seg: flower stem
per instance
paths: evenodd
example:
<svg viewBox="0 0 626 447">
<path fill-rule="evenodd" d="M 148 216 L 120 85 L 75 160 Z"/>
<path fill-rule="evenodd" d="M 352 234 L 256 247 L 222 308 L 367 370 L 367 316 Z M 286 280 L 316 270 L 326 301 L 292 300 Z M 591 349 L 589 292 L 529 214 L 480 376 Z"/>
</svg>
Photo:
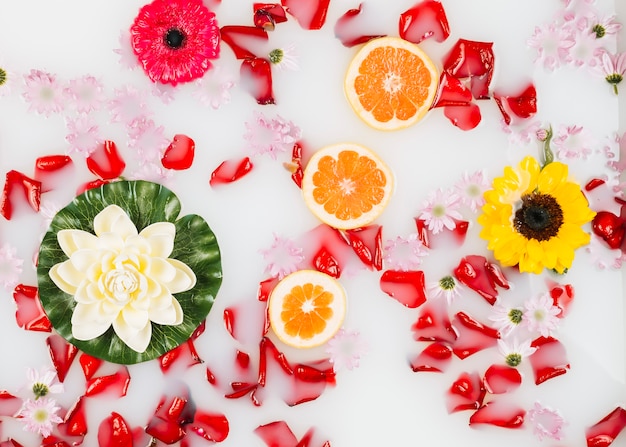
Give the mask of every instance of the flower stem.
<svg viewBox="0 0 626 447">
<path fill-rule="evenodd" d="M 618 85 L 617 83 L 613 83 L 613 90 L 616 96 L 617 94 L 618 96 Z"/>
<path fill-rule="evenodd" d="M 554 161 L 554 155 L 552 151 L 550 146 L 551 140 L 553 136 L 552 127 L 550 126 L 547 131 L 547 134 L 543 146 L 543 156 L 544 160 L 543 167 L 547 166 L 550 162 Z"/>
</svg>

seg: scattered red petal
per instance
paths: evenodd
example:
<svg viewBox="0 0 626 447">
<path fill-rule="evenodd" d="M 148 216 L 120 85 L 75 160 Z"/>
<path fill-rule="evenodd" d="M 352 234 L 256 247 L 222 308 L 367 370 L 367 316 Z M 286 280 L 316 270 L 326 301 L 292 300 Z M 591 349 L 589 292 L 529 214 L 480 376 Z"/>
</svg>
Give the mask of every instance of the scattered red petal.
<svg viewBox="0 0 626 447">
<path fill-rule="evenodd" d="M 189 424 L 188 429 L 199 436 L 206 440 L 216 442 L 221 442 L 227 438 L 229 431 L 229 423 L 227 419 L 223 414 L 206 412 L 207 411 L 198 410 L 195 414 L 193 421 Z"/>
<path fill-rule="evenodd" d="M 587 447 L 606 447 L 612 444 L 617 436 L 619 435 L 626 426 L 626 410 L 621 407 L 614 408 L 614 410 L 592 426 L 587 428 L 585 432 L 587 443 Z"/>
<path fill-rule="evenodd" d="M 380 34 L 374 35 L 363 35 L 352 28 L 356 28 L 355 21 L 358 25 L 359 20 L 358 20 L 364 4 L 361 2 L 357 8 L 350 9 L 343 14 L 337 21 L 334 28 L 335 37 L 339 39 L 342 44 L 346 47 L 352 47 L 366 42 L 373 39 L 385 36 Z"/>
<path fill-rule="evenodd" d="M 80 186 L 79 187 L 76 192 L 76 195 L 80 195 L 84 193 L 84 192 L 88 190 L 97 188 L 103 185 L 111 183 L 107 180 L 96 179 L 96 180 L 88 182 Z"/>
<path fill-rule="evenodd" d="M 168 147 L 167 147 L 161 160 L 163 167 L 167 169 L 180 170 L 185 170 L 190 168 L 193 163 L 195 152 L 195 144 L 194 140 L 187 136 L 182 134 L 176 134 Z"/>
<path fill-rule="evenodd" d="M 84 375 L 86 380 L 90 380 L 94 375 L 102 364 L 104 360 L 89 355 L 85 353 L 81 353 L 79 360 Z"/>
<path fill-rule="evenodd" d="M 214 187 L 217 185 L 231 183 L 238 180 L 249 173 L 252 170 L 253 166 L 248 156 L 242 159 L 233 159 L 222 162 L 212 173 L 209 182 L 210 185 Z"/>
<path fill-rule="evenodd" d="M 93 378 L 87 381 L 85 396 L 90 397 L 106 392 L 109 392 L 117 397 L 125 396 L 130 382 L 130 376 L 126 366 L 121 366 L 118 371 L 110 375 Z"/>
<path fill-rule="evenodd" d="M 276 421 L 259 426 L 253 432 L 260 437 L 265 442 L 268 447 L 294 447 L 298 442 L 296 437 L 285 421 Z"/>
<path fill-rule="evenodd" d="M 51 173 L 55 173 L 72 164 L 72 158 L 66 155 L 50 155 L 37 158 L 35 164 L 35 170 L 34 175 L 35 179 L 42 182 L 42 192 L 46 192 L 52 189 L 51 185 L 47 185 L 47 178 Z"/>
<path fill-rule="evenodd" d="M 11 394 L 4 390 L 0 390 L 0 416 L 13 417 L 19 412 L 21 408 L 23 403 L 22 399 Z"/>
<path fill-rule="evenodd" d="M 16 319 L 18 326 L 26 330 L 45 332 L 51 332 L 52 326 L 42 306 L 38 296 L 38 291 L 37 287 L 19 284 L 14 288 L 13 297 L 17 307 L 16 314 Z"/>
<path fill-rule="evenodd" d="M 250 365 L 250 358 L 249 354 L 246 353 L 239 350 L 237 350 L 236 355 L 236 365 L 240 368 L 244 370 L 248 369 Z"/>
<path fill-rule="evenodd" d="M 159 359 L 161 370 L 165 373 L 169 371 L 175 364 L 184 364 L 184 367 L 188 368 L 203 362 L 203 361 L 199 356 L 197 352 L 193 341 L 193 337 L 192 337 L 186 341 L 186 342 L 167 352 L 160 356 Z"/>
<path fill-rule="evenodd" d="M 471 355 L 482 350 L 495 346 L 500 335 L 497 330 L 481 323 L 463 312 L 458 312 L 454 318 L 452 324 L 458 333 L 458 337 L 453 346 L 453 351 L 455 355 L 461 359 L 464 359 Z"/>
<path fill-rule="evenodd" d="M 604 240 L 611 249 L 616 249 L 623 248 L 625 242 L 626 228 L 626 220 L 621 217 L 623 216 L 618 216 L 608 211 L 598 211 L 592 222 L 592 229 L 595 234 Z"/>
<path fill-rule="evenodd" d="M 452 106 L 444 106 L 444 114 L 452 124 L 460 129 L 465 131 L 474 129 L 481 121 L 481 114 L 480 109 L 477 104 L 470 103 L 466 105 Z"/>
<path fill-rule="evenodd" d="M 469 287 L 483 297 L 489 304 L 494 305 L 497 299 L 498 293 L 495 287 L 498 286 L 508 289 L 509 285 L 507 280 L 500 269 L 497 265 L 488 261 L 485 257 L 478 255 L 468 255 L 462 259 L 457 267 L 454 271 L 455 277 L 462 283 Z"/>
<path fill-rule="evenodd" d="M 448 343 L 454 343 L 458 336 L 457 332 L 451 323 L 448 314 L 448 310 L 444 300 L 429 300 L 421 309 L 417 319 L 411 328 L 414 333 L 414 338 L 419 341 L 432 341 Z"/>
<path fill-rule="evenodd" d="M 493 43 L 489 42 L 480 42 L 463 39 L 459 39 L 444 59 L 443 65 L 444 71 L 457 78 L 461 79 L 470 78 L 470 89 L 475 99 L 488 99 L 491 80 L 493 75 L 494 65 Z"/>
<path fill-rule="evenodd" d="M 328 249 L 323 245 L 314 256 L 313 259 L 313 264 L 314 268 L 318 271 L 326 274 L 335 278 L 339 278 L 341 275 L 341 268 L 338 261 Z"/>
<path fill-rule="evenodd" d="M 260 42 L 268 41 L 268 35 L 266 31 L 254 26 L 229 25 L 221 27 L 220 32 L 222 41 L 228 45 L 233 51 L 237 59 L 252 59 L 258 56 L 249 48 L 256 46 Z"/>
<path fill-rule="evenodd" d="M 243 88 L 256 99 L 257 103 L 261 105 L 275 104 L 275 100 L 273 96 L 273 90 L 271 64 L 269 60 L 261 57 L 245 59 L 241 62 L 240 72 L 240 81 Z"/>
<path fill-rule="evenodd" d="M 292 159 L 291 163 L 284 165 L 291 173 L 291 177 L 294 182 L 300 189 L 302 185 L 303 173 L 303 165 L 302 161 L 303 157 L 303 147 L 302 142 L 299 141 L 294 144 L 292 151 Z"/>
<path fill-rule="evenodd" d="M 235 316 L 235 309 L 229 307 L 224 309 L 223 314 L 223 318 L 225 326 L 231 337 L 235 338 L 234 332 L 235 326 L 236 317 Z"/>
<path fill-rule="evenodd" d="M 496 364 L 489 367 L 485 373 L 484 378 L 484 384 L 487 391 L 492 394 L 503 394 L 515 390 L 521 385 L 522 377 L 517 369 L 506 365 L 498 365 Z"/>
<path fill-rule="evenodd" d="M 417 229 L 417 234 L 419 239 L 426 248 L 431 248 L 430 243 L 430 233 L 427 226 L 426 221 L 423 219 L 415 218 L 416 225 Z"/>
<path fill-rule="evenodd" d="M 325 22 L 330 0 L 281 0 L 281 4 L 285 7 L 286 11 L 295 18 L 302 28 L 312 30 L 321 29 Z"/>
<path fill-rule="evenodd" d="M 336 383 L 335 371 L 331 365 L 324 368 L 319 368 L 303 364 L 297 364 L 294 368 L 294 377 L 298 380 L 313 383 L 322 382 L 333 385 Z"/>
<path fill-rule="evenodd" d="M 84 396 L 81 396 L 68 411 L 62 424 L 64 432 L 68 435 L 73 436 L 84 436 L 87 432 L 87 422 L 84 404 L 83 406 Z"/>
<path fill-rule="evenodd" d="M 342 271 L 350 260 L 355 258 L 354 252 L 342 232 L 325 224 L 321 224 L 306 233 L 296 242 L 303 248 L 303 255 L 309 268 L 316 268 L 315 260 L 319 253 L 324 250 L 329 252 L 335 260 L 340 271 Z"/>
<path fill-rule="evenodd" d="M 210 367 L 206 367 L 205 377 L 206 377 L 207 382 L 211 384 L 212 385 L 217 385 L 217 378 L 209 368 Z"/>
<path fill-rule="evenodd" d="M 571 284 L 567 284 L 563 285 L 548 280 L 549 292 L 555 306 L 557 306 L 561 311 L 557 316 L 561 318 L 565 317 L 574 298 L 574 288 Z"/>
<path fill-rule="evenodd" d="M 387 270 L 382 275 L 380 281 L 380 287 L 382 291 L 405 306 L 411 308 L 416 308 L 423 304 L 426 300 L 424 271 L 401 271 Z"/>
<path fill-rule="evenodd" d="M 234 399 L 243 397 L 248 394 L 255 392 L 260 385 L 258 383 L 238 382 L 233 382 L 230 384 L 233 392 L 225 395 L 225 398 Z"/>
<path fill-rule="evenodd" d="M 0 447 L 24 447 L 23 445 L 11 438 L 8 439 L 8 440 L 0 442 Z"/>
<path fill-rule="evenodd" d="M 505 428 L 515 429 L 523 427 L 524 419 L 526 413 L 524 409 L 515 405 L 496 401 L 490 401 L 473 413 L 469 421 L 470 425 L 481 424 L 487 424 Z"/>
<path fill-rule="evenodd" d="M 414 372 L 444 372 L 450 363 L 452 358 L 452 349 L 448 345 L 438 342 L 430 344 L 417 356 L 409 363 Z"/>
<path fill-rule="evenodd" d="M 592 178 L 584 187 L 585 191 L 589 192 L 600 186 L 605 184 L 607 182 L 603 179 L 597 178 Z"/>
<path fill-rule="evenodd" d="M 113 141 L 107 140 L 103 143 L 98 145 L 95 151 L 86 158 L 86 164 L 88 169 L 101 180 L 110 180 L 115 179 L 121 176 L 126 166 L 124 161 L 118 152 L 116 144 Z"/>
<path fill-rule="evenodd" d="M 519 118 L 526 119 L 534 115 L 537 111 L 537 94 L 534 84 L 529 84 L 519 95 L 513 96 L 507 96 L 494 92 L 494 99 L 503 116 L 504 120 L 507 125 L 511 124 L 511 114 Z"/>
<path fill-rule="evenodd" d="M 184 438 L 185 432 L 182 427 L 174 422 L 160 419 L 155 417 L 151 419 L 145 429 L 147 434 L 166 444 L 173 444 Z"/>
<path fill-rule="evenodd" d="M 461 80 L 445 72 L 442 72 L 440 78 L 437 95 L 432 107 L 431 108 L 453 106 L 466 106 L 470 104 L 472 100 L 472 96 L 471 92 Z"/>
<path fill-rule="evenodd" d="M 286 13 L 282 5 L 274 3 L 253 3 L 253 10 L 254 16 L 253 20 L 256 27 L 269 31 L 274 30 L 277 23 L 282 23 L 287 21 Z"/>
<path fill-rule="evenodd" d="M 538 385 L 548 380 L 566 373 L 570 366 L 567 359 L 565 347 L 558 340 L 551 337 L 540 337 L 532 342 L 531 346 L 538 348 L 533 354 L 529 356 L 529 360 L 533 369 L 536 384 Z"/>
<path fill-rule="evenodd" d="M 350 230 L 346 230 L 345 234 L 352 248 L 364 265 L 372 269 L 380 271 L 382 268 L 382 255 L 383 251 L 382 246 L 382 225 L 370 225 L 365 227 Z"/>
<path fill-rule="evenodd" d="M 399 34 L 401 38 L 417 44 L 424 40 L 432 37 L 436 42 L 443 42 L 449 37 L 450 31 L 448 21 L 443 6 L 439 1 L 431 0 L 423 0 L 408 10 L 402 13 L 399 22 Z"/>
<path fill-rule="evenodd" d="M 59 381 L 63 382 L 75 357 L 78 353 L 78 349 L 74 345 L 70 344 L 62 337 L 56 334 L 51 334 L 46 340 L 50 355 L 58 377 Z"/>
<path fill-rule="evenodd" d="M 259 362 L 258 383 L 261 387 L 266 385 L 267 372 L 268 350 L 271 355 L 270 357 L 276 362 L 287 375 L 293 375 L 294 372 L 292 367 L 284 354 L 278 350 L 272 341 L 268 337 L 263 337 L 259 346 Z"/>
<path fill-rule="evenodd" d="M 267 302 L 272 291 L 280 279 L 272 277 L 267 279 L 260 282 L 258 291 L 257 296 L 258 300 L 262 302 Z"/>
<path fill-rule="evenodd" d="M 0 200 L 0 213 L 5 219 L 10 220 L 13 213 L 12 192 L 17 188 L 21 188 L 24 197 L 33 210 L 37 212 L 39 211 L 42 190 L 40 181 L 30 178 L 15 170 L 12 170 L 6 173 L 6 178 L 2 196 Z"/>
<path fill-rule="evenodd" d="M 478 373 L 472 373 L 462 372 L 459 377 L 452 385 L 448 391 L 446 397 L 446 405 L 448 413 L 451 413 L 466 410 L 476 410 L 482 405 L 486 392 L 481 379 Z"/>
</svg>

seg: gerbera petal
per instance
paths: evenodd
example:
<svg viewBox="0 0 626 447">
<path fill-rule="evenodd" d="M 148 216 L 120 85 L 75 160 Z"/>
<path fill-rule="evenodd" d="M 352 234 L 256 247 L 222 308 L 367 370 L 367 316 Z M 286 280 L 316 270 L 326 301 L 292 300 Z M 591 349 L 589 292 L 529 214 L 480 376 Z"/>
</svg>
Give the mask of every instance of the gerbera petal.
<svg viewBox="0 0 626 447">
<path fill-rule="evenodd" d="M 146 349 L 150 341 L 152 333 L 152 326 L 148 321 L 143 328 L 138 330 L 127 323 L 123 317 L 120 314 L 113 322 L 113 327 L 116 334 L 123 342 L 136 352 L 145 352 Z"/>
<path fill-rule="evenodd" d="M 98 238 L 89 232 L 78 230 L 65 229 L 57 232 L 57 240 L 61 249 L 69 258 L 76 251 L 82 249 L 95 249 L 97 246 Z"/>
<path fill-rule="evenodd" d="M 120 207 L 116 205 L 109 205 L 94 217 L 94 230 L 96 235 L 100 236 L 106 233 L 114 233 L 121 236 L 123 240 L 128 237 L 137 235 L 137 229 L 125 211 Z"/>
<path fill-rule="evenodd" d="M 166 285 L 171 293 L 179 293 L 190 289 L 194 287 L 196 283 L 196 274 L 184 263 L 175 259 L 167 259 L 168 263 L 175 268 L 176 274 Z"/>
<path fill-rule="evenodd" d="M 148 240 L 151 248 L 150 255 L 156 257 L 167 258 L 172 252 L 174 245 L 174 239 L 176 231 L 175 225 L 170 222 L 159 222 L 150 225 L 142 230 L 139 235 Z"/>
</svg>

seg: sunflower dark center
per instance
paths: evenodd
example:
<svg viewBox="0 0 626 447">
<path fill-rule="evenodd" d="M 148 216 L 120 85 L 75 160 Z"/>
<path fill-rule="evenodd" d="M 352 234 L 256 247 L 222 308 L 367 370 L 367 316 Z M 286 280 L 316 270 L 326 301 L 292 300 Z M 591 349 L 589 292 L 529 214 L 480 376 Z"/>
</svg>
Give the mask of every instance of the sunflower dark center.
<svg viewBox="0 0 626 447">
<path fill-rule="evenodd" d="M 514 225 L 516 230 L 527 239 L 535 239 L 539 241 L 548 240 L 557 235 L 559 230 L 563 223 L 563 215 L 562 208 L 554 197 L 548 194 L 534 193 L 522 197 L 522 207 L 515 212 Z"/>
<path fill-rule="evenodd" d="M 164 40 L 167 46 L 173 49 L 178 49 L 184 46 L 186 40 L 186 36 L 184 32 L 177 28 L 170 28 L 164 36 Z"/>
</svg>

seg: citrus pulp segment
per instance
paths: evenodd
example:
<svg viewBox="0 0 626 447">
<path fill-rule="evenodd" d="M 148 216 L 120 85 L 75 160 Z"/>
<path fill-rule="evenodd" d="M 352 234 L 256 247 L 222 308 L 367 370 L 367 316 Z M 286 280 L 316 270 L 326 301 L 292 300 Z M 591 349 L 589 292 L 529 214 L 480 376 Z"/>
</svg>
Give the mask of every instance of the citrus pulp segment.
<svg viewBox="0 0 626 447">
<path fill-rule="evenodd" d="M 305 168 L 302 183 L 302 193 L 307 207 L 323 222 L 336 229 L 352 229 L 362 227 L 372 222 L 382 214 L 393 192 L 394 179 L 390 169 L 376 153 L 366 147 L 351 143 L 342 143 L 321 148 L 311 158 Z"/>
<path fill-rule="evenodd" d="M 269 297 L 268 314 L 271 327 L 278 338 L 285 344 L 298 348 L 309 348 L 321 345 L 334 336 L 343 322 L 346 310 L 346 301 L 345 292 L 340 283 L 329 275 L 313 270 L 299 270 L 285 277 L 276 285 Z"/>
<path fill-rule="evenodd" d="M 416 45 L 398 37 L 383 37 L 368 41 L 357 53 L 349 65 L 345 78 L 344 89 L 347 99 L 358 116 L 373 128 L 381 130 L 394 130 L 408 127 L 423 118 L 430 108 L 436 96 L 439 78 L 438 70 L 430 58 Z"/>
</svg>

